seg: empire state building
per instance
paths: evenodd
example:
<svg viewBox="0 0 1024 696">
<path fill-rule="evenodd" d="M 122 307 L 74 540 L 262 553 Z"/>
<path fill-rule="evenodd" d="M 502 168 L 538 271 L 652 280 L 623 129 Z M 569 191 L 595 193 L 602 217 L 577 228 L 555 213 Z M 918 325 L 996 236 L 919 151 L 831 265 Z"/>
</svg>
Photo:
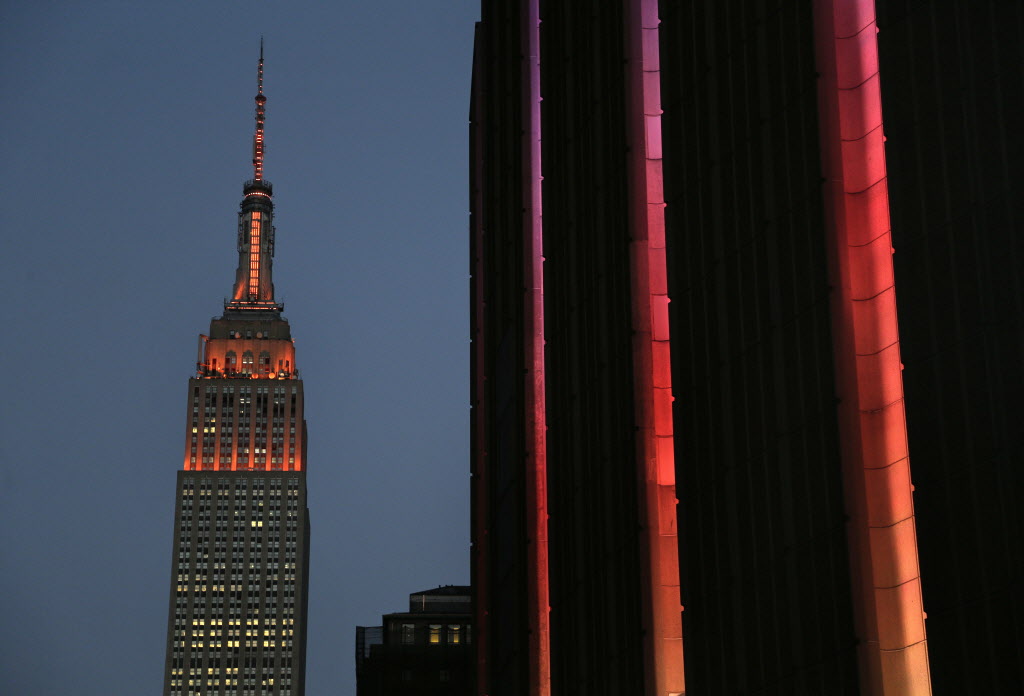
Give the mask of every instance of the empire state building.
<svg viewBox="0 0 1024 696">
<path fill-rule="evenodd" d="M 275 297 L 272 276 L 274 241 L 272 186 L 263 177 L 265 103 L 261 46 L 253 157 L 254 177 L 244 184 L 237 229 L 238 266 L 231 299 L 225 302 L 223 316 L 212 320 L 208 335 L 201 335 L 195 375 L 188 382 L 183 469 L 178 472 L 164 689 L 164 696 L 303 696 L 307 604 L 309 527 L 306 500 L 306 437 L 302 387 L 289 326 Z"/>
</svg>

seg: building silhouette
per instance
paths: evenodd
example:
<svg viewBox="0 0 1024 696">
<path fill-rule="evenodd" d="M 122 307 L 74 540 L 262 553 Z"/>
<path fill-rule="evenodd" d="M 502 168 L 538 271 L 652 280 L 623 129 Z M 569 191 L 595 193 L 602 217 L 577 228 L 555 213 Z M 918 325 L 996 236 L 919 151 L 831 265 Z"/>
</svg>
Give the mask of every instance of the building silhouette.
<svg viewBox="0 0 1024 696">
<path fill-rule="evenodd" d="M 476 598 L 478 694 L 904 694 L 1013 693 L 1024 676 L 1021 598 L 1012 590 L 1024 563 L 1019 551 L 1021 483 L 1024 289 L 1019 269 L 1024 138 L 1018 128 L 1024 18 L 1018 5 L 998 2 L 877 2 L 834 0 L 782 3 L 732 1 L 587 3 L 512 0 L 483 3 L 475 44 L 471 125 L 473 581 Z"/>
<path fill-rule="evenodd" d="M 356 628 L 356 668 L 358 696 L 469 696 L 472 692 L 472 631 L 470 586 L 445 586 L 410 594 L 408 612 L 387 614 L 382 617 L 382 626 Z"/>
<path fill-rule="evenodd" d="M 309 526 L 306 502 L 306 435 L 302 390 L 289 325 L 282 315 L 283 305 L 275 301 L 271 272 L 274 247 L 272 185 L 262 177 L 265 104 L 262 47 L 259 63 L 253 162 L 255 177 L 244 185 L 238 228 L 238 267 L 231 299 L 225 302 L 223 315 L 212 320 L 209 334 L 201 336 L 195 376 L 188 383 L 184 468 L 178 472 L 164 695 L 173 696 L 196 694 L 300 696 L 304 693 L 305 636 L 307 607 Z"/>
</svg>

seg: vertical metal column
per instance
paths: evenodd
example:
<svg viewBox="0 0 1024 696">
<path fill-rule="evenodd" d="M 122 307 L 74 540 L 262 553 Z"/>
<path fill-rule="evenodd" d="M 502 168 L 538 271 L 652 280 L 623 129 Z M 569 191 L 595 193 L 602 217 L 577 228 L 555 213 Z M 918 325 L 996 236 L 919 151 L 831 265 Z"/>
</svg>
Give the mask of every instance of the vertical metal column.
<svg viewBox="0 0 1024 696">
<path fill-rule="evenodd" d="M 544 330 L 543 240 L 542 205 L 540 55 L 540 29 L 539 0 L 528 0 L 521 7 L 521 32 L 523 64 L 522 94 L 523 122 L 522 146 L 524 251 L 523 265 L 525 294 L 524 301 L 524 425 L 527 545 L 527 585 L 529 689 L 530 696 L 548 696 L 550 691 L 549 592 L 548 550 Z"/>
<path fill-rule="evenodd" d="M 862 690 L 873 696 L 922 696 L 931 693 L 906 432 L 890 231 L 874 5 L 873 0 L 815 0 L 816 57 L 818 65 L 826 235 L 828 240 L 838 411 L 854 605 Z"/>
<path fill-rule="evenodd" d="M 657 0 L 625 0 L 626 70 L 628 138 L 630 256 L 632 283 L 632 339 L 637 450 L 643 555 L 643 621 L 645 629 L 645 693 L 658 696 L 672 696 L 684 692 L 683 654 L 679 579 L 670 355 L 661 134 L 660 71 Z"/>
</svg>

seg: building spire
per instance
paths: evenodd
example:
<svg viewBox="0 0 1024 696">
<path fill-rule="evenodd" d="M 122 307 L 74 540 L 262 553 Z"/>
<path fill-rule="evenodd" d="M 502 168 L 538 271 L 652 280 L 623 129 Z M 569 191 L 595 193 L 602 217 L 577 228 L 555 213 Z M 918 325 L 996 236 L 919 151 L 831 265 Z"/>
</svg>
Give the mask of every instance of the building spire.
<svg viewBox="0 0 1024 696">
<path fill-rule="evenodd" d="M 263 40 L 261 36 L 257 77 L 258 89 L 256 97 L 256 125 L 253 144 L 253 156 L 254 178 L 244 183 L 243 198 L 239 215 L 238 242 L 239 261 L 231 300 L 225 305 L 228 311 L 281 311 L 282 305 L 274 301 L 274 290 L 272 280 L 272 260 L 274 253 L 274 239 L 272 189 L 270 182 L 263 179 L 264 133 L 266 98 L 263 93 Z"/>
<path fill-rule="evenodd" d="M 254 181 L 258 182 L 262 181 L 263 169 L 265 108 L 266 98 L 263 93 L 263 39 L 261 35 L 260 46 L 260 55 L 258 65 L 258 92 L 255 98 L 256 108 L 256 124 L 254 137 L 253 150 Z"/>
</svg>

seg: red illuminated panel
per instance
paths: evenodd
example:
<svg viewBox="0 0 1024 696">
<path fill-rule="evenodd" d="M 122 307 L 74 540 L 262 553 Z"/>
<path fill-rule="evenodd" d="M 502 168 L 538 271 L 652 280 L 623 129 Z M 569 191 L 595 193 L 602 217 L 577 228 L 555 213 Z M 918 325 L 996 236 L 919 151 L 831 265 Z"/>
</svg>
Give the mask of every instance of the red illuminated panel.
<svg viewBox="0 0 1024 696">
<path fill-rule="evenodd" d="M 255 211 L 251 214 L 250 233 L 249 262 L 249 297 L 254 300 L 258 298 L 259 294 L 260 268 L 261 244 L 261 212 Z"/>
<path fill-rule="evenodd" d="M 820 76 L 819 100 L 830 284 L 833 288 L 832 319 L 845 503 L 849 520 L 848 535 L 862 693 L 877 696 L 923 696 L 931 693 L 906 432 L 889 218 L 874 6 L 873 0 L 815 0 L 816 57 Z"/>
<path fill-rule="evenodd" d="M 670 365 L 664 207 L 662 172 L 658 13 L 658 0 L 632 0 L 627 4 L 626 24 L 628 55 L 627 74 L 629 128 L 629 181 L 635 422 L 637 426 L 637 473 L 639 481 L 640 508 L 645 518 L 642 546 L 644 555 L 643 582 L 645 693 L 660 696 L 684 693 L 684 677 L 677 534 L 671 370 Z"/>
</svg>

